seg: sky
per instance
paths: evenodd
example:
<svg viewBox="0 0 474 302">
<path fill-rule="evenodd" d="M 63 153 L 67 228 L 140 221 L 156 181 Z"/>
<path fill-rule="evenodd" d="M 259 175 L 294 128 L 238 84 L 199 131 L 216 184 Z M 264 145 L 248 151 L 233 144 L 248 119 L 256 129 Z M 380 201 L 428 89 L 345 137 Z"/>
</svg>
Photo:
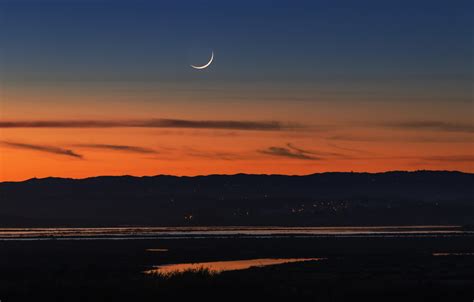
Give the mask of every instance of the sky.
<svg viewBox="0 0 474 302">
<path fill-rule="evenodd" d="M 253 1 L 37 0 L 0 0 L 0 182 L 50 176 L 79 178 L 101 175 L 197 175 L 247 173 L 270 174 L 306 174 L 331 171 L 452 170 L 474 172 L 473 35 L 474 6 L 471 1 L 352 1 L 346 0 L 318 1 Z M 197 70 L 189 66 L 207 64 L 212 51 L 215 59 L 207 69 Z"/>
</svg>

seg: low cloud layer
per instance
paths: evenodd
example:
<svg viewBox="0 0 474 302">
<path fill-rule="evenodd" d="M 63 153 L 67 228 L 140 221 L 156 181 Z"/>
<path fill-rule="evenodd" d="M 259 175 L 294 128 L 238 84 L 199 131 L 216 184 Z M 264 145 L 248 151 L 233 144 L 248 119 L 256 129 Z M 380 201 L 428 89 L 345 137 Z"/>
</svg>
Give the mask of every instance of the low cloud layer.
<svg viewBox="0 0 474 302">
<path fill-rule="evenodd" d="M 109 150 L 136 153 L 149 154 L 153 154 L 158 153 L 158 152 L 152 149 L 143 147 L 124 145 L 102 144 L 77 144 L 76 147 L 88 148 L 97 149 Z"/>
<path fill-rule="evenodd" d="M 1 143 L 8 147 L 20 149 L 34 150 L 37 151 L 45 152 L 55 154 L 68 156 L 82 159 L 83 157 L 82 155 L 75 152 L 73 150 L 61 148 L 59 147 L 47 145 L 42 145 L 23 143 L 5 141 Z"/>
<path fill-rule="evenodd" d="M 252 130 L 267 131 L 276 131 L 294 129 L 303 127 L 302 125 L 296 124 L 283 123 L 278 121 L 246 121 L 224 120 L 194 120 L 172 119 L 147 119 L 143 120 L 113 120 L 109 121 L 105 120 L 63 120 L 41 121 L 0 121 L 0 128 L 106 128 L 129 127 L 154 128 L 179 128 L 202 129 Z"/>
</svg>

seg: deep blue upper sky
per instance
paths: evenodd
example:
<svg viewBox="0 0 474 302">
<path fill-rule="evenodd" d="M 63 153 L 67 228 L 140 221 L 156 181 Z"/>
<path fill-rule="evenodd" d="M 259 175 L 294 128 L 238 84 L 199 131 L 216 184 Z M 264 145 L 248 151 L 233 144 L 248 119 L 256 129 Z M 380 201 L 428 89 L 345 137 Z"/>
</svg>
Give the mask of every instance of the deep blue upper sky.
<svg viewBox="0 0 474 302">
<path fill-rule="evenodd" d="M 470 80 L 472 76 L 472 52 L 473 8 L 472 1 L 379 1 L 138 1 L 74 1 L 70 0 L 56 1 L 3 1 L 0 5 L 1 76 L 5 82 L 40 81 L 169 81 L 176 82 L 193 78 L 188 63 L 204 63 L 209 55 L 200 49 L 216 51 L 216 59 L 210 79 L 222 81 L 272 81 L 309 82 L 319 79 L 415 79 L 421 81 L 436 79 Z"/>
</svg>

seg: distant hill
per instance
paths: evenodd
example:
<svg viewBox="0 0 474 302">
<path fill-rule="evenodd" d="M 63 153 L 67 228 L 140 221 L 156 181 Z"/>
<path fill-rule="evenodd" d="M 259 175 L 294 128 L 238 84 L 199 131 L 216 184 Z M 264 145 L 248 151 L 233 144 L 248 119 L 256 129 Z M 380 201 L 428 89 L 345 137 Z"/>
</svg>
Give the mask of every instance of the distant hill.
<svg viewBox="0 0 474 302">
<path fill-rule="evenodd" d="M 121 176 L 106 176 L 81 179 L 48 178 L 32 179 L 22 182 L 0 182 L 0 227 L 51 226 L 102 226 L 135 225 L 171 226 L 182 225 L 298 225 L 302 226 L 341 225 L 436 224 L 474 224 L 474 174 L 444 171 L 395 172 L 381 173 L 325 173 L 302 176 L 262 175 L 217 175 L 190 177 L 160 176 L 143 177 Z"/>
</svg>

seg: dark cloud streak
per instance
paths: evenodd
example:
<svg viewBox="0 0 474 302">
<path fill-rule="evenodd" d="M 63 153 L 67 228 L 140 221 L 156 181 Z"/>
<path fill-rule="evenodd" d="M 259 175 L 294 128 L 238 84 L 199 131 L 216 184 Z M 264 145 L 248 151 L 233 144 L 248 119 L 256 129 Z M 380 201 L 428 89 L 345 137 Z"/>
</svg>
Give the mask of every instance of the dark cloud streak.
<svg viewBox="0 0 474 302">
<path fill-rule="evenodd" d="M 158 152 L 152 149 L 143 147 L 124 145 L 102 144 L 77 144 L 76 147 L 91 148 L 96 149 L 100 149 L 117 151 L 121 151 L 134 153 L 153 154 L 158 153 Z"/>
<path fill-rule="evenodd" d="M 263 154 L 277 156 L 285 157 L 304 160 L 320 160 L 321 158 L 313 156 L 310 152 L 300 149 L 293 148 L 290 144 L 288 144 L 289 148 L 283 147 L 279 147 L 271 146 L 264 150 L 259 150 L 258 152 Z"/>
<path fill-rule="evenodd" d="M 5 141 L 1 143 L 6 146 L 14 148 L 32 150 L 50 153 L 55 154 L 68 156 L 82 159 L 83 157 L 82 155 L 75 152 L 73 150 L 61 148 L 60 147 L 45 145 L 41 145 L 13 142 Z"/>
<path fill-rule="evenodd" d="M 110 128 L 125 127 L 156 128 L 180 128 L 203 129 L 216 129 L 239 130 L 277 131 L 301 128 L 305 126 L 298 124 L 284 123 L 277 121 L 246 121 L 224 120 L 194 120 L 172 119 L 147 119 L 143 120 L 64 120 L 42 121 L 0 121 L 0 128 Z"/>
</svg>

